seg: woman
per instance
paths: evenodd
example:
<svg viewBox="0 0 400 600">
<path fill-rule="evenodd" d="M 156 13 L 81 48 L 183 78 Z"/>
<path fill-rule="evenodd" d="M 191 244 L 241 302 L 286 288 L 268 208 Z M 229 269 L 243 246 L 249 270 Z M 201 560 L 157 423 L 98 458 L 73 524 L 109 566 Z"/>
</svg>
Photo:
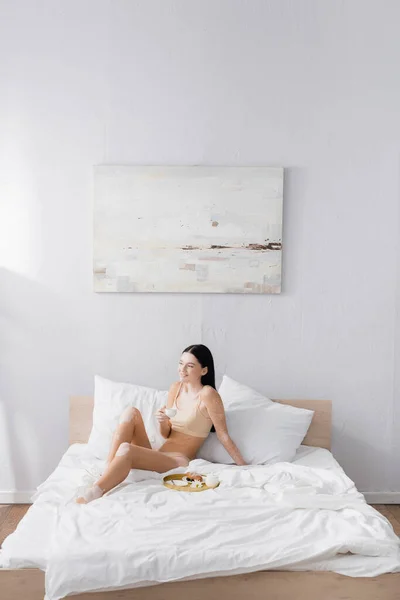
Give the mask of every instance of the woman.
<svg viewBox="0 0 400 600">
<path fill-rule="evenodd" d="M 214 426 L 218 438 L 238 466 L 246 464 L 240 452 L 230 437 L 227 429 L 224 408 L 221 398 L 215 388 L 215 374 L 212 354 L 206 346 L 200 344 L 190 346 L 184 350 L 180 359 L 178 369 L 180 380 L 170 387 L 166 406 L 156 413 L 161 435 L 167 440 L 158 450 L 153 450 L 146 433 L 142 417 L 139 410 L 129 406 L 121 416 L 120 422 L 113 439 L 108 459 L 106 471 L 84 495 L 78 498 L 76 502 L 84 504 L 100 497 L 123 481 L 132 468 L 154 471 L 162 473 L 178 467 L 187 466 L 196 454 Z M 177 409 L 174 417 L 168 418 L 165 412 L 166 407 Z"/>
</svg>

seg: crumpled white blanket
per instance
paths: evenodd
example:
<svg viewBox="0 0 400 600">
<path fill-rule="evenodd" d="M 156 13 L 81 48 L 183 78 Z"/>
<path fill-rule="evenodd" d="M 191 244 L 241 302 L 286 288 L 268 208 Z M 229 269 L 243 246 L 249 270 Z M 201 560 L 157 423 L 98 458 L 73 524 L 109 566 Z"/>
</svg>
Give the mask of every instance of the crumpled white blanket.
<svg viewBox="0 0 400 600">
<path fill-rule="evenodd" d="M 335 568 L 335 559 L 348 552 L 365 557 L 379 557 L 367 574 L 357 566 L 355 575 L 371 576 L 388 571 L 400 570 L 400 554 L 399 541 L 388 521 L 367 504 L 350 479 L 342 472 L 287 463 L 264 466 L 241 467 L 211 464 L 201 460 L 190 462 L 190 469 L 202 473 L 213 472 L 219 475 L 222 484 L 216 489 L 194 494 L 169 490 L 162 485 L 162 476 L 154 473 L 133 471 L 129 480 L 102 498 L 84 506 L 69 501 L 61 504 L 53 534 L 46 574 L 46 600 L 58 600 L 68 594 L 140 586 L 181 579 L 233 574 L 266 569 L 289 569 L 298 570 L 325 560 L 326 569 L 346 572 L 345 567 Z"/>
<path fill-rule="evenodd" d="M 33 505 L 20 523 L 16 531 L 6 539 L 0 552 L 0 566 L 11 568 L 33 567 L 46 570 L 47 600 L 55 600 L 69 593 L 146 585 L 169 580 L 233 574 L 265 569 L 296 570 L 329 570 L 355 577 L 368 577 L 400 570 L 400 555 L 398 541 L 389 522 L 367 503 L 327 450 L 303 448 L 297 463 L 282 463 L 270 466 L 240 467 L 210 464 L 204 461 L 192 461 L 188 469 L 203 473 L 217 472 L 222 482 L 217 490 L 193 494 L 174 492 L 163 487 L 160 474 L 133 470 L 124 483 L 103 498 L 87 506 L 76 506 L 73 500 L 81 486 L 93 482 L 102 466 L 79 444 L 69 448 L 56 469 L 36 492 Z"/>
<path fill-rule="evenodd" d="M 237 487 L 244 487 L 263 488 L 269 495 L 271 500 L 282 506 L 290 506 L 294 508 L 324 508 L 332 510 L 338 510 L 348 507 L 354 507 L 360 511 L 369 513 L 370 509 L 366 503 L 363 495 L 357 491 L 351 479 L 346 476 L 344 472 L 334 472 L 324 469 L 313 468 L 295 465 L 291 463 L 280 463 L 265 467 L 253 467 L 238 471 L 233 469 L 221 472 L 221 480 L 227 485 Z"/>
</svg>

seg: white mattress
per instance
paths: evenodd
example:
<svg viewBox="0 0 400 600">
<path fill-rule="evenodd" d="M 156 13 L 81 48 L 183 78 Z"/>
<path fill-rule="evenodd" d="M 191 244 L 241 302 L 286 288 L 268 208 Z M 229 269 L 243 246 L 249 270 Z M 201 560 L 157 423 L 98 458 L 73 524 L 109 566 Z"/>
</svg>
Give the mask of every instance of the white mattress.
<svg viewBox="0 0 400 600">
<path fill-rule="evenodd" d="M 77 488 L 91 480 L 85 468 L 100 467 L 101 463 L 89 455 L 85 445 L 75 444 L 69 448 L 52 474 L 38 489 L 33 498 L 34 503 L 13 533 L 5 540 L 0 556 L 0 566 L 8 568 L 36 567 L 46 571 L 46 599 L 57 600 L 70 593 L 140 586 L 171 580 L 233 574 L 265 569 L 296 570 L 330 570 L 351 576 L 374 576 L 382 573 L 400 571 L 399 541 L 388 521 L 367 504 L 330 452 L 324 449 L 300 446 L 294 461 L 270 466 L 244 467 L 216 465 L 199 460 L 192 461 L 189 468 L 203 472 L 218 472 L 222 483 L 215 491 L 196 494 L 180 494 L 163 488 L 160 474 L 132 470 L 126 481 L 105 497 L 86 506 L 73 503 Z"/>
</svg>

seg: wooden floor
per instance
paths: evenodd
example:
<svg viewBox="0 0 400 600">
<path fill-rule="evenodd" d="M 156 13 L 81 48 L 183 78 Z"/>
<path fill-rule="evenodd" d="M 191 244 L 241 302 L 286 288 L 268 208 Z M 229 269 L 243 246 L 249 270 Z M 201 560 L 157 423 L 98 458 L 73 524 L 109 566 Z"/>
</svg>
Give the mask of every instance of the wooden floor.
<svg viewBox="0 0 400 600">
<path fill-rule="evenodd" d="M 29 508 L 31 506 L 19 504 L 9 505 L 0 504 L 0 545 L 7 536 L 14 531 L 17 525 Z M 380 505 L 373 505 L 375 509 L 379 511 L 383 515 L 390 521 L 396 534 L 400 536 L 400 505 L 387 504 L 389 505 L 378 504 Z"/>
<path fill-rule="evenodd" d="M 15 530 L 19 522 L 25 514 L 31 505 L 18 504 L 8 505 L 4 504 L 0 504 L 0 546 L 5 538 L 11 533 Z"/>
</svg>

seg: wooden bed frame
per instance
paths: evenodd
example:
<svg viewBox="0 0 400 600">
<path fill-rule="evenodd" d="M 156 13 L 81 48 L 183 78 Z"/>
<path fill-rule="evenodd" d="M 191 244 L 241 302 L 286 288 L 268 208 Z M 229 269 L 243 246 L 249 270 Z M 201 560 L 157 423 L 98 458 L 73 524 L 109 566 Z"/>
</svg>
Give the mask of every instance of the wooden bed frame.
<svg viewBox="0 0 400 600">
<path fill-rule="evenodd" d="M 372 578 L 351 578 L 331 572 L 320 572 L 260 571 L 247 574 L 168 583 L 149 587 L 103 592 L 86 593 L 70 596 L 75 600 L 176 600 L 180 597 L 186 597 L 192 600 L 265 600 L 400 600 L 400 574 L 387 574 Z M 44 600 L 44 572 L 38 569 L 0 569 L 0 600 Z M 278 400 L 283 403 L 316 411 L 303 444 L 331 449 L 331 402 L 327 400 Z M 93 398 L 84 396 L 70 398 L 70 443 L 86 443 L 92 426 Z"/>
</svg>

